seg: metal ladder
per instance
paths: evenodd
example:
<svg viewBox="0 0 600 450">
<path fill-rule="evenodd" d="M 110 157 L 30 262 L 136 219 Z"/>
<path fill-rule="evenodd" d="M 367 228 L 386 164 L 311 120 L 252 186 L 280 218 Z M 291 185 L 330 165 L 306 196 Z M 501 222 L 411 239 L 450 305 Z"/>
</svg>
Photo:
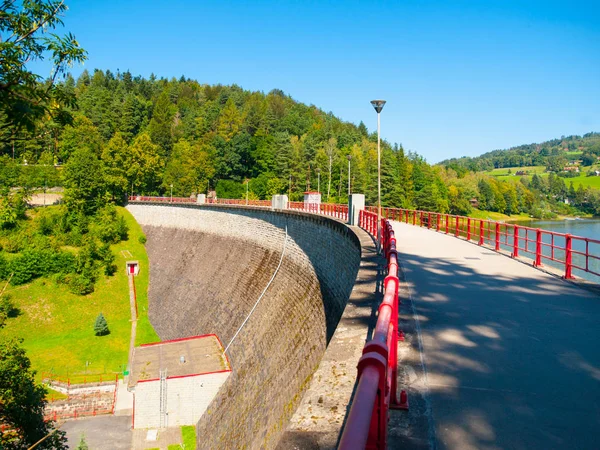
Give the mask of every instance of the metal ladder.
<svg viewBox="0 0 600 450">
<path fill-rule="evenodd" d="M 167 421 L 167 369 L 163 369 L 165 370 L 160 370 L 160 428 L 165 428 L 168 426 Z"/>
</svg>

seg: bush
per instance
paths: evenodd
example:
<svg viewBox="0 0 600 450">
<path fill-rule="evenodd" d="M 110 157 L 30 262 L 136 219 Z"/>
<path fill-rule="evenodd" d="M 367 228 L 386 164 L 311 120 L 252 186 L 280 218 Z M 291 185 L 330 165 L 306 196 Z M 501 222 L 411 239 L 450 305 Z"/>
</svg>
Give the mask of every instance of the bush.
<svg viewBox="0 0 600 450">
<path fill-rule="evenodd" d="M 28 282 L 38 277 L 50 275 L 56 273 L 65 273 L 74 272 L 76 265 L 75 257 L 71 254 L 66 252 L 57 252 L 49 250 L 29 250 L 24 252 L 18 257 L 11 261 L 7 272 L 14 273 L 10 283 L 17 286 Z"/>
<path fill-rule="evenodd" d="M 147 240 L 146 236 L 142 234 L 138 238 L 139 243 L 141 244 L 145 244 L 147 241 Z"/>
<path fill-rule="evenodd" d="M 75 275 L 70 278 L 69 286 L 69 290 L 73 293 L 79 295 L 86 295 L 94 291 L 94 281 L 91 279 L 83 275 Z"/>
<path fill-rule="evenodd" d="M 95 233 L 102 242 L 115 244 L 122 240 L 126 240 L 128 237 L 128 233 L 129 229 L 123 216 L 118 216 L 114 205 L 108 205 L 101 210 L 96 216 L 94 220 L 95 224 Z"/>
<path fill-rule="evenodd" d="M 107 322 L 102 313 L 103 312 L 100 312 L 95 321 L 94 328 L 95 335 L 98 336 L 108 335 L 110 333 Z"/>
</svg>

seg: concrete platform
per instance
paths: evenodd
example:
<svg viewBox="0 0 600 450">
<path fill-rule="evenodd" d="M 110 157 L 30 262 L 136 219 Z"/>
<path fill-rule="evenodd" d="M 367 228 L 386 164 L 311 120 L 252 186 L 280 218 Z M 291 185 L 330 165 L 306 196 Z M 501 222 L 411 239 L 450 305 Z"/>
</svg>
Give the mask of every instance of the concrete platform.
<svg viewBox="0 0 600 450">
<path fill-rule="evenodd" d="M 510 449 L 598 448 L 596 433 L 600 426 L 600 296 L 486 248 L 429 230 L 393 221 L 405 283 L 401 294 L 410 305 L 411 296 L 416 314 L 413 318 L 403 305 L 404 322 L 415 322 L 414 344 L 417 351 L 422 345 L 422 354 L 416 358 L 407 351 L 403 379 L 412 392 L 416 407 L 412 414 L 421 414 L 419 422 L 430 428 L 423 434 L 427 441 L 403 448 L 478 449 Z"/>
</svg>

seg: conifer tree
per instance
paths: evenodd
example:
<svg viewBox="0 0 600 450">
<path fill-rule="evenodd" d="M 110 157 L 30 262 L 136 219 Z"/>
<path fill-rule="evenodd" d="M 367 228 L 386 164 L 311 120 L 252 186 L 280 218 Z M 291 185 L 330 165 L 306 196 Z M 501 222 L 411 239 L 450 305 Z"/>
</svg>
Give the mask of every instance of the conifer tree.
<svg viewBox="0 0 600 450">
<path fill-rule="evenodd" d="M 102 313 L 103 312 L 100 312 L 96 319 L 94 327 L 95 335 L 97 336 L 101 336 L 106 335 L 110 333 L 107 322 Z"/>
</svg>

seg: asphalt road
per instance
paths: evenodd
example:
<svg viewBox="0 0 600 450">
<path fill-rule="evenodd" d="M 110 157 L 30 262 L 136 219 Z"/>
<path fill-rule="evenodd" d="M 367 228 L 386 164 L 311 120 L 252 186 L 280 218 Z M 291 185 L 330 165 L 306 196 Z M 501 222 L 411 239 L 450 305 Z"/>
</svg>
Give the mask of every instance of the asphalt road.
<svg viewBox="0 0 600 450">
<path fill-rule="evenodd" d="M 441 449 L 595 449 L 600 448 L 600 304 L 599 296 L 520 262 L 459 239 L 409 225 L 394 222 L 400 258 L 420 328 L 425 371 L 415 386 L 425 386 L 423 393 L 429 405 L 429 447 Z"/>
</svg>

